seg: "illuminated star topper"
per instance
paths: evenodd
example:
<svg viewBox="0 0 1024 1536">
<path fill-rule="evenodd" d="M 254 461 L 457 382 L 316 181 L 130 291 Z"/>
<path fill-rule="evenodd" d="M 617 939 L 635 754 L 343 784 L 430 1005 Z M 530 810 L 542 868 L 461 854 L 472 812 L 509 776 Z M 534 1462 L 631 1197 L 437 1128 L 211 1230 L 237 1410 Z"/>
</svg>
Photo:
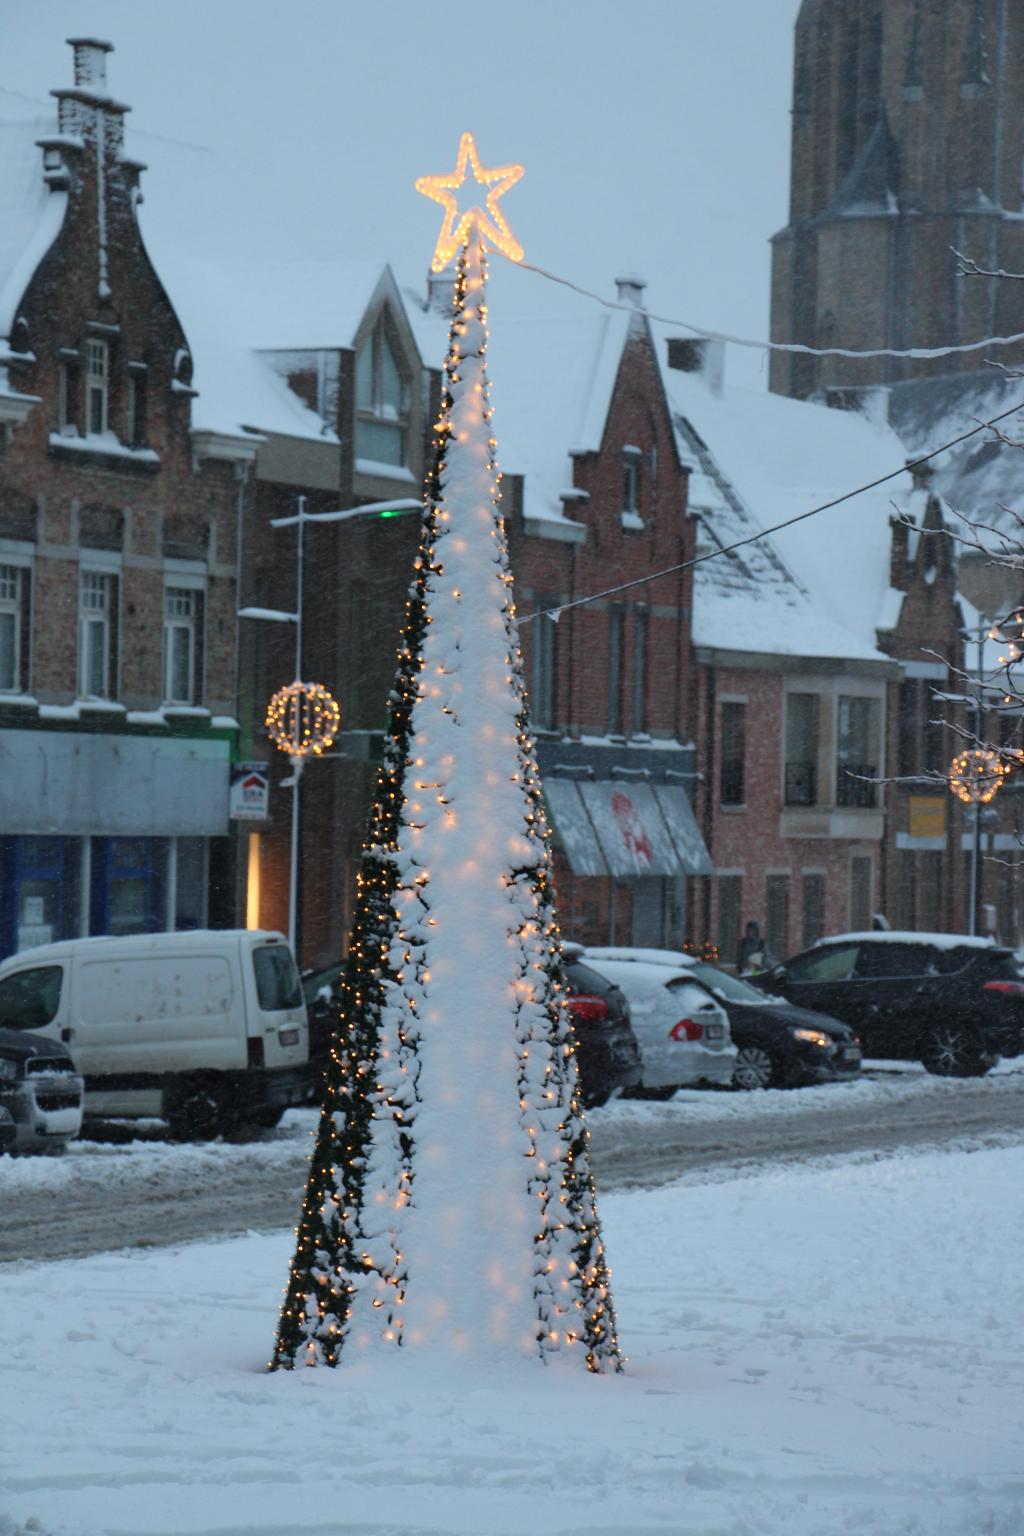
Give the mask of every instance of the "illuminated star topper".
<svg viewBox="0 0 1024 1536">
<path fill-rule="evenodd" d="M 467 131 L 461 138 L 455 171 L 447 174 L 421 177 L 415 182 L 416 190 L 441 204 L 446 211 L 432 261 L 432 271 L 441 272 L 468 238 L 475 220 L 482 238 L 512 261 L 518 262 L 523 259 L 523 248 L 515 238 L 498 206 L 498 201 L 508 189 L 521 179 L 525 169 L 519 164 L 488 169 L 481 167 L 473 136 Z M 455 194 L 466 178 L 467 159 L 470 164 L 475 182 L 481 187 L 489 189 L 483 206 L 476 204 L 460 214 Z"/>
</svg>

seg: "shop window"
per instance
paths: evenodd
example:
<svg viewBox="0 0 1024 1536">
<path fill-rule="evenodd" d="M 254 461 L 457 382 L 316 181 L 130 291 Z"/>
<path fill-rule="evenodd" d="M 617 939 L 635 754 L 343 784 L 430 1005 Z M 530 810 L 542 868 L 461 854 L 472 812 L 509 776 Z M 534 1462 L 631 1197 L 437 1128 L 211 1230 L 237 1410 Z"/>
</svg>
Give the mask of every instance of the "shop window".
<svg viewBox="0 0 1024 1536">
<path fill-rule="evenodd" d="M 382 317 L 357 353 L 356 360 L 356 422 L 355 441 L 357 458 L 386 465 L 403 466 L 406 460 L 406 439 L 408 407 L 408 392 L 385 321 Z"/>
<path fill-rule="evenodd" d="M 117 935 L 162 931 L 166 925 L 167 854 L 166 840 L 150 838 L 93 838 L 92 843 L 92 875 L 90 933 Z"/>
<path fill-rule="evenodd" d="M 818 766 L 820 701 L 818 695 L 806 693 L 789 693 L 786 697 L 784 789 L 785 805 L 790 806 L 813 806 L 818 804 Z"/>
<path fill-rule="evenodd" d="M 720 803 L 724 806 L 739 806 L 745 804 L 745 724 L 746 706 L 744 702 L 725 701 L 721 708 Z"/>
<path fill-rule="evenodd" d="M 880 768 L 880 707 L 878 699 L 858 696 L 840 696 L 838 703 L 836 781 L 836 804 L 845 807 L 871 808 L 877 804 L 877 785 L 870 781 L 878 777 Z"/>
</svg>

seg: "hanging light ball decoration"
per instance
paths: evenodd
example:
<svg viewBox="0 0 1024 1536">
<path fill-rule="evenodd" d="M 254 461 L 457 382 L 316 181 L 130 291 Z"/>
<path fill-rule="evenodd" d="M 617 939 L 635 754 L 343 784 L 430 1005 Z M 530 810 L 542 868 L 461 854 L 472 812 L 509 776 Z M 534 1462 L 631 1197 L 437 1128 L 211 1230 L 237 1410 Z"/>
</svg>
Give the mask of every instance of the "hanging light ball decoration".
<svg viewBox="0 0 1024 1536">
<path fill-rule="evenodd" d="M 281 751 L 294 758 L 303 758 L 310 755 L 319 756 L 334 743 L 340 724 L 340 709 L 338 703 L 326 688 L 319 684 L 302 682 L 297 680 L 274 694 L 267 707 L 265 725 L 270 738 Z"/>
<path fill-rule="evenodd" d="M 972 749 L 957 755 L 951 763 L 948 778 L 950 791 L 966 804 L 990 804 L 1005 779 L 1012 772 L 1011 764 L 1003 760 L 999 753 L 986 749 Z"/>
</svg>

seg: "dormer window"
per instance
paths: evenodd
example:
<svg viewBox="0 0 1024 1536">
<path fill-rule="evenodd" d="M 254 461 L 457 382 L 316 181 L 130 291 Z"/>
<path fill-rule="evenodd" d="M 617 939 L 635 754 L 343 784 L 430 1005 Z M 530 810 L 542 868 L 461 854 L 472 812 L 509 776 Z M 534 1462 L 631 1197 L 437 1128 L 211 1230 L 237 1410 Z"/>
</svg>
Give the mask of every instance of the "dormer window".
<svg viewBox="0 0 1024 1536">
<path fill-rule="evenodd" d="M 405 462 L 408 391 L 382 317 L 356 355 L 356 455 L 358 459 L 386 465 L 403 466 Z"/>
<path fill-rule="evenodd" d="M 87 435 L 98 435 L 106 432 L 108 427 L 109 375 L 109 344 L 105 341 L 90 336 L 85 342 L 85 378 Z"/>
</svg>

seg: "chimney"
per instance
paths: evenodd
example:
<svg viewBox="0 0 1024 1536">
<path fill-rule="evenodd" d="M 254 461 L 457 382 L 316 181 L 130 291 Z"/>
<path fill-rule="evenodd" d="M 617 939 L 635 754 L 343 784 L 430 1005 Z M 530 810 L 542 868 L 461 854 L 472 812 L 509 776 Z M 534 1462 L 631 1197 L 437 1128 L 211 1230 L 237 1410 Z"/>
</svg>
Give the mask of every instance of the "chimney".
<svg viewBox="0 0 1024 1536">
<path fill-rule="evenodd" d="M 626 274 L 616 278 L 617 295 L 619 303 L 639 309 L 643 308 L 643 293 L 646 286 L 646 279 L 634 274 Z"/>
<path fill-rule="evenodd" d="M 667 360 L 669 368 L 679 371 L 701 375 L 710 392 L 716 396 L 721 396 L 724 384 L 725 344 L 724 340 L 702 337 L 669 337 L 667 341 Z"/>
<path fill-rule="evenodd" d="M 67 42 L 74 49 L 74 86 L 100 94 L 105 94 L 107 85 L 106 76 L 106 53 L 113 51 L 113 44 L 93 38 L 68 38 Z"/>
<path fill-rule="evenodd" d="M 428 313 L 436 313 L 450 319 L 453 307 L 454 281 L 451 271 L 435 272 L 431 270 L 428 274 L 427 283 L 427 297 L 426 308 Z"/>
</svg>

